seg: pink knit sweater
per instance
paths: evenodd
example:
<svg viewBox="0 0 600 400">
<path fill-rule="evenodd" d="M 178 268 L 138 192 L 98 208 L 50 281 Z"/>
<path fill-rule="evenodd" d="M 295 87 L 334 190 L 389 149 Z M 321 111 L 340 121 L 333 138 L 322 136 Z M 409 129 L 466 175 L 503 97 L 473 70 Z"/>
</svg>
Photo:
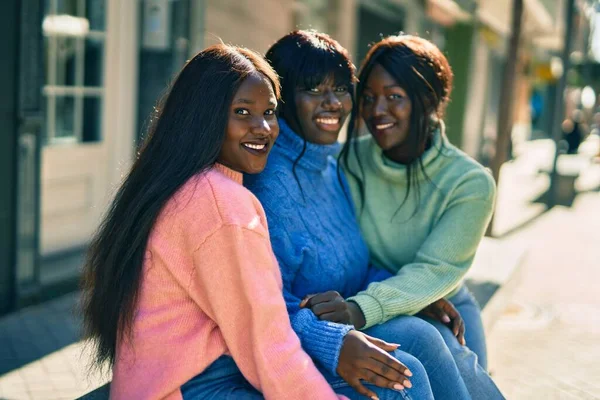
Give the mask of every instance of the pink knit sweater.
<svg viewBox="0 0 600 400">
<path fill-rule="evenodd" d="M 118 343 L 111 387 L 111 399 L 181 399 L 180 386 L 204 370 L 222 354 L 231 355 L 247 380 L 269 399 L 338 399 L 301 346 L 299 340 L 291 328 L 282 294 L 282 284 L 279 269 L 271 248 L 265 214 L 258 200 L 241 185 L 243 175 L 218 164 L 214 168 L 190 179 L 170 200 L 159 215 L 149 239 L 132 340 Z"/>
</svg>

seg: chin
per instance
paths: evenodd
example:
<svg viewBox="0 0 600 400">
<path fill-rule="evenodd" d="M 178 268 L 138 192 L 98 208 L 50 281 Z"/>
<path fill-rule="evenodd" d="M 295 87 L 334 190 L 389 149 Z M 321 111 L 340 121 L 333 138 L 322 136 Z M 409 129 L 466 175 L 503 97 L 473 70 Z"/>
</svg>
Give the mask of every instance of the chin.
<svg viewBox="0 0 600 400">
<path fill-rule="evenodd" d="M 244 171 L 243 172 L 247 174 L 256 174 L 261 173 L 264 169 L 266 165 L 266 163 L 262 163 L 264 164 L 260 164 L 248 165 L 244 167 Z"/>
</svg>

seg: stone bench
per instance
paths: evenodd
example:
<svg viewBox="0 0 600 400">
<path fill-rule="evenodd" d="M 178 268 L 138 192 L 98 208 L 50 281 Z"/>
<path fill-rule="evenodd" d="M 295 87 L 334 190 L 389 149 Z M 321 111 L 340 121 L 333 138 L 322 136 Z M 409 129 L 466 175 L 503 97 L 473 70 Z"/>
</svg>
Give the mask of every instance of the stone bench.
<svg viewBox="0 0 600 400">
<path fill-rule="evenodd" d="M 466 278 L 466 284 L 473 293 L 483 309 L 482 315 L 485 329 L 489 331 L 509 301 L 518 281 L 518 272 L 526 251 L 518 247 L 512 246 L 495 239 L 484 238 L 477 252 L 473 265 Z M 76 400 L 109 400 L 110 382 L 88 393 Z"/>
</svg>

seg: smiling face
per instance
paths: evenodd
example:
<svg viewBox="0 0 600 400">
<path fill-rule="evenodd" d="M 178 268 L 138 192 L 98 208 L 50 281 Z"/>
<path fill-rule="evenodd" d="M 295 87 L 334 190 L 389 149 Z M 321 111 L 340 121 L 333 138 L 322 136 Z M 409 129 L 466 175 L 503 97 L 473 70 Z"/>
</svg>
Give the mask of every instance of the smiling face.
<svg viewBox="0 0 600 400">
<path fill-rule="evenodd" d="M 368 76 L 361 100 L 361 115 L 378 145 L 385 151 L 398 147 L 406 143 L 409 132 L 412 104 L 407 93 L 381 65 L 377 64 L 373 68 Z"/>
<path fill-rule="evenodd" d="M 277 102 L 273 88 L 269 80 L 258 72 L 250 75 L 244 80 L 235 94 L 230 107 L 225 140 L 218 161 L 236 171 L 252 174 L 261 172 L 265 167 L 268 155 L 279 133 L 279 127 L 275 114 Z"/>
<path fill-rule="evenodd" d="M 340 131 L 352 107 L 352 99 L 347 85 L 337 85 L 331 77 L 314 88 L 298 88 L 295 95 L 296 110 L 296 114 L 298 118 L 299 126 L 296 126 L 296 121 L 287 120 L 293 130 L 298 133 L 301 131 L 307 142 L 324 145 L 336 143 Z"/>
</svg>

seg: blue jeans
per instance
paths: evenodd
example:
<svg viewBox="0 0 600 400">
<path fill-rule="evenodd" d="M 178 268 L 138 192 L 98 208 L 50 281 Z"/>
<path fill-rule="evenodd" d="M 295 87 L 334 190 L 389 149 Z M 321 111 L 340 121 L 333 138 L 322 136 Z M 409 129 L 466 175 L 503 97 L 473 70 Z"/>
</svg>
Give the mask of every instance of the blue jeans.
<svg viewBox="0 0 600 400">
<path fill-rule="evenodd" d="M 184 400 L 256 400 L 263 399 L 262 394 L 246 381 L 232 358 L 227 356 L 221 356 L 203 372 L 184 384 L 181 389 Z M 410 369 L 413 375 L 410 379 L 413 387 L 402 391 L 381 388 L 368 384 L 364 385 L 377 394 L 380 400 L 434 400 L 424 368 L 414 357 L 397 350 L 393 355 Z M 341 378 L 332 376 L 325 372 L 324 375 L 336 393 L 344 395 L 352 400 L 365 398 L 359 394 Z"/>
<path fill-rule="evenodd" d="M 365 330 L 368 335 L 379 338 L 390 343 L 396 343 L 401 345 L 400 349 L 416 358 L 423 366 L 429 379 L 433 394 L 436 400 L 454 400 L 471 399 L 468 389 L 449 349 L 439 332 L 429 323 L 419 318 L 411 316 L 399 316 L 393 319 Z"/>
<path fill-rule="evenodd" d="M 486 371 L 483 368 L 478 361 L 478 356 L 467 346 L 462 346 L 449 328 L 445 325 L 438 321 L 427 318 L 422 319 L 436 328 L 451 353 L 470 395 L 473 400 L 504 399 L 502 394 Z M 462 288 L 451 300 L 454 304 L 455 299 L 460 304 L 466 303 L 474 300 L 466 288 Z M 466 333 L 470 329 L 465 320 Z M 478 337 L 471 335 L 472 339 Z M 483 333 L 480 337 L 484 338 Z M 485 349 L 485 340 L 483 342 Z M 480 325 L 480 317 L 478 317 Z M 482 327 L 480 332 L 483 332 Z"/>
<path fill-rule="evenodd" d="M 478 356 L 478 361 L 484 370 L 487 370 L 487 351 L 485 334 L 481 317 L 481 310 L 477 301 L 464 284 L 456 295 L 449 299 L 459 312 L 464 320 L 465 326 L 465 338 L 467 346 Z"/>
</svg>

